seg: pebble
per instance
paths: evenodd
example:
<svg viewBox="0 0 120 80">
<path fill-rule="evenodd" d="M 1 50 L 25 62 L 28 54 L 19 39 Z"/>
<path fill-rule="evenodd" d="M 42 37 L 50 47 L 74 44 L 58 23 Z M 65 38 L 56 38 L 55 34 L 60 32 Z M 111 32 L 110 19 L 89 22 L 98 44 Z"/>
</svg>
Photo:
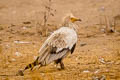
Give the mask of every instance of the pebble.
<svg viewBox="0 0 120 80">
<path fill-rule="evenodd" d="M 40 74 L 43 76 L 45 76 L 45 74 L 43 73 Z"/>
<path fill-rule="evenodd" d="M 84 46 L 88 44 L 85 43 L 80 43 L 80 46 Z"/>
<path fill-rule="evenodd" d="M 94 72 L 96 75 L 100 70 L 99 69 Z"/>
<path fill-rule="evenodd" d="M 89 73 L 91 71 L 87 70 L 84 70 L 83 73 Z"/>
<path fill-rule="evenodd" d="M 19 57 L 23 55 L 19 52 L 15 52 L 15 54 L 18 58 Z"/>
<path fill-rule="evenodd" d="M 10 60 L 13 61 L 13 62 L 17 60 L 13 58 Z"/>
<path fill-rule="evenodd" d="M 100 58 L 99 60 L 100 62 L 105 64 L 106 62 L 105 63 L 104 58 Z"/>
<path fill-rule="evenodd" d="M 95 76 L 91 79 L 94 80 L 106 80 L 106 78 L 103 74 L 101 77 L 95 77 Z"/>
<path fill-rule="evenodd" d="M 28 28 L 26 27 L 21 28 L 24 29 L 24 30 Z"/>
<path fill-rule="evenodd" d="M 25 44 L 31 43 L 30 42 L 18 41 L 14 41 L 14 43 Z"/>
</svg>

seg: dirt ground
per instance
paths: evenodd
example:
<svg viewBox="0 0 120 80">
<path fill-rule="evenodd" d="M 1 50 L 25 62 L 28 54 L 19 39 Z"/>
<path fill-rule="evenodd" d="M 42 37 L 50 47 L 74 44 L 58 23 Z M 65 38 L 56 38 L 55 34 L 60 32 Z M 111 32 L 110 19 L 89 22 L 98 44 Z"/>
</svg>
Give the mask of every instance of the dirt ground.
<svg viewBox="0 0 120 80">
<path fill-rule="evenodd" d="M 104 19 L 103 15 L 105 15 L 111 20 L 120 13 L 120 4 L 119 6 L 120 0 L 86 0 L 77 0 L 79 1 L 71 0 L 52 0 L 52 7 L 54 16 L 50 16 L 47 23 L 48 35 L 44 36 L 40 33 L 45 31 L 41 31 L 42 26 L 41 25 L 37 25 L 37 23 L 41 24 L 42 23 L 44 14 L 43 14 L 45 10 L 44 5 L 48 5 L 48 4 L 47 0 L 0 0 L 0 80 L 120 80 L 120 30 L 116 30 L 118 31 L 114 33 L 105 34 L 104 31 L 104 24 L 100 26 L 100 21 L 101 19 L 103 24 L 104 23 Z M 37 54 L 41 46 L 51 32 L 59 28 L 59 24 L 60 25 L 62 21 L 62 17 L 69 12 L 71 12 L 76 16 L 81 18 L 83 22 L 77 23 L 79 27 L 79 28 L 77 45 L 75 51 L 71 56 L 71 54 L 64 59 L 65 69 L 63 70 L 58 70 L 53 63 L 45 67 L 41 67 L 39 70 L 37 66 L 34 71 L 26 70 L 24 76 L 15 76 L 18 70 L 22 69 L 28 64 L 34 61 L 36 58 L 38 54 Z M 116 29 L 120 29 L 119 22 L 119 17 L 117 18 L 118 22 L 116 26 Z"/>
</svg>

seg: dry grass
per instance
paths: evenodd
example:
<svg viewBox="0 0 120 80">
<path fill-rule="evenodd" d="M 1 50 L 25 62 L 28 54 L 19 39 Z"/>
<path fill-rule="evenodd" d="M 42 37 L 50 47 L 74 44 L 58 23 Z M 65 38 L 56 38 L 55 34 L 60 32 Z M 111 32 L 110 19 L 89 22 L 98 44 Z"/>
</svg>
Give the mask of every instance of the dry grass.
<svg viewBox="0 0 120 80">
<path fill-rule="evenodd" d="M 119 71 L 120 57 L 119 48 L 120 50 L 119 41 L 119 35 L 117 35 L 113 34 L 104 36 L 98 32 L 97 28 L 92 28 L 94 27 L 90 28 L 81 28 L 82 34 L 83 35 L 80 35 L 78 43 L 75 51 L 74 54 L 68 56 L 64 61 L 66 69 L 60 71 L 52 64 L 45 67 L 43 67 L 39 69 L 36 68 L 34 71 L 27 70 L 24 77 L 8 76 L 3 77 L 1 76 L 0 75 L 1 79 L 16 80 L 14 79 L 21 80 L 29 80 L 27 79 L 34 80 L 56 80 L 54 79 L 63 80 L 70 80 L 77 79 L 86 80 L 84 79 L 90 80 L 95 76 L 100 77 L 103 75 L 109 80 L 109 79 L 118 80 L 120 79 L 120 76 L 115 74 L 120 74 Z M 4 45 L 2 51 L 5 54 L 0 54 L 1 58 L 2 56 L 1 60 L 4 65 L 0 65 L 1 67 L 0 74 L 12 75 L 16 73 L 18 70 L 22 68 L 22 70 L 25 66 L 33 61 L 34 61 L 34 56 L 37 56 L 37 53 L 40 47 L 45 40 L 47 38 L 41 37 L 36 37 L 36 35 L 29 36 L 18 34 L 14 34 L 10 33 L 0 37 L 2 38 L 1 44 Z M 31 43 L 26 44 L 14 43 L 14 42 L 16 39 L 22 41 L 26 41 Z M 20 57 L 15 55 L 16 50 L 22 54 Z M 28 29 L 29 32 L 31 32 L 35 30 L 32 26 L 31 28 L 33 29 Z M 85 36 L 89 34 L 95 34 L 94 36 L 86 37 Z M 4 36 L 10 36 L 13 35 L 13 37 L 9 39 L 10 38 L 4 38 Z M 83 46 L 80 46 L 81 42 L 87 43 Z M 99 61 L 103 58 L 103 62 Z M 52 31 L 54 29 L 53 27 Z M 15 61 L 13 60 L 14 58 L 15 60 Z M 8 42 L 3 42 L 6 41 Z M 87 29 L 87 33 L 86 31 Z"/>
<path fill-rule="evenodd" d="M 72 0 L 63 0 L 65 1 L 59 0 L 45 0 L 48 1 L 42 0 L 29 0 L 31 1 L 23 0 L 11 0 L 8 5 L 8 0 L 1 0 L 0 11 L 1 11 L 0 16 L 1 17 L 0 22 L 0 75 L 6 75 L 4 76 L 0 76 L 0 80 L 92 80 L 94 76 L 95 77 L 99 77 L 100 78 L 103 74 L 106 78 L 106 80 L 120 80 L 120 34 L 112 33 L 114 34 L 106 35 L 98 29 L 98 25 L 95 24 L 99 24 L 99 8 L 104 8 L 104 6 L 106 10 L 105 12 L 108 19 L 107 19 L 105 23 L 105 18 L 103 15 L 102 18 L 99 28 L 102 29 L 108 29 L 105 27 L 111 25 L 112 22 L 109 23 L 109 20 L 111 20 L 111 14 L 118 16 L 114 19 L 117 20 L 117 21 L 115 25 L 115 30 L 119 32 L 120 27 L 119 24 L 119 16 L 116 15 L 119 11 L 119 0 L 117 1 L 110 0 L 109 2 L 106 0 L 98 0 L 94 1 L 88 0 L 80 0 L 76 1 Z M 52 64 L 42 68 L 38 69 L 37 68 L 33 71 L 28 70 L 25 72 L 25 76 L 11 76 L 15 74 L 16 74 L 19 69 L 23 69 L 26 65 L 34 61 L 34 58 L 39 55 L 37 54 L 39 50 L 39 49 L 47 37 L 46 36 L 50 35 L 53 31 L 57 29 L 58 27 L 57 25 L 61 23 L 60 20 L 64 14 L 68 13 L 70 11 L 68 10 L 73 10 L 76 16 L 80 17 L 83 21 L 80 23 L 76 23 L 79 25 L 78 40 L 78 41 L 75 52 L 71 55 L 65 58 L 64 62 L 65 66 L 65 70 L 59 70 Z M 30 42 L 28 43 L 15 43 L 15 41 Z M 22 53 L 21 54 L 21 56 L 16 56 L 16 52 Z M 44 5 L 40 5 L 44 3 L 46 4 Z M 86 44 L 82 46 L 81 45 L 81 44 Z M 112 5 L 115 4 L 115 6 Z"/>
<path fill-rule="evenodd" d="M 0 31 L 4 29 L 3 26 L 0 25 Z"/>
<path fill-rule="evenodd" d="M 2 46 L 0 44 L 0 55 L 2 52 Z"/>
</svg>

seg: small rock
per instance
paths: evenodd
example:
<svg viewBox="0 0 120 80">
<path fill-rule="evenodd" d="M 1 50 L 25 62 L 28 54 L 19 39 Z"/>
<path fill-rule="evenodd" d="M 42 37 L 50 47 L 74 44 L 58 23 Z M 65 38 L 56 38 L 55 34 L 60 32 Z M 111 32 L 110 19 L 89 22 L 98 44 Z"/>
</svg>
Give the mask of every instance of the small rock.
<svg viewBox="0 0 120 80">
<path fill-rule="evenodd" d="M 80 46 L 84 46 L 88 44 L 85 43 L 80 43 Z"/>
<path fill-rule="evenodd" d="M 14 41 L 14 43 L 25 44 L 31 43 L 29 42 L 19 41 L 15 40 L 17 41 Z"/>
<path fill-rule="evenodd" d="M 100 58 L 99 61 L 104 64 L 106 63 L 104 60 L 104 58 Z"/>
<path fill-rule="evenodd" d="M 13 61 L 13 62 L 17 60 L 13 58 L 10 60 Z"/>
<path fill-rule="evenodd" d="M 97 77 L 93 77 L 92 80 L 99 80 L 99 78 Z"/>
<path fill-rule="evenodd" d="M 94 80 L 106 80 L 106 78 L 103 74 L 101 77 L 95 77 L 95 76 L 91 79 Z"/>
<path fill-rule="evenodd" d="M 84 70 L 83 73 L 89 73 L 91 71 L 87 70 Z"/>
<path fill-rule="evenodd" d="M 100 10 L 101 11 L 105 11 L 105 7 L 104 6 L 100 7 L 99 11 Z"/>
<path fill-rule="evenodd" d="M 106 80 L 106 78 L 103 74 L 100 79 L 101 80 Z"/>
<path fill-rule="evenodd" d="M 15 52 L 15 54 L 18 58 L 19 57 L 23 55 L 19 52 Z"/>
<path fill-rule="evenodd" d="M 24 24 L 31 24 L 31 22 L 27 21 L 25 22 L 22 23 Z"/>
<path fill-rule="evenodd" d="M 79 65 L 80 65 L 80 62 L 76 63 Z"/>
<path fill-rule="evenodd" d="M 74 59 L 77 61 L 78 61 L 78 58 Z"/>
<path fill-rule="evenodd" d="M 115 61 L 111 61 L 107 62 L 107 64 L 113 64 L 114 62 Z"/>
<path fill-rule="evenodd" d="M 109 72 L 109 69 L 104 70 L 107 72 Z"/>
<path fill-rule="evenodd" d="M 7 43 L 6 47 L 9 48 L 10 47 Z"/>
<path fill-rule="evenodd" d="M 119 65 L 120 65 L 120 61 L 118 61 L 114 64 Z"/>
<path fill-rule="evenodd" d="M 99 31 L 104 32 L 105 32 L 105 29 L 102 29 Z"/>
<path fill-rule="evenodd" d="M 61 76 L 61 74 L 57 74 L 60 76 Z"/>
<path fill-rule="evenodd" d="M 100 70 L 99 69 L 94 72 L 96 75 Z"/>
<path fill-rule="evenodd" d="M 21 29 L 25 29 L 24 30 L 28 28 L 24 27 Z"/>
<path fill-rule="evenodd" d="M 45 76 L 45 74 L 43 73 L 40 74 L 43 76 Z"/>
</svg>

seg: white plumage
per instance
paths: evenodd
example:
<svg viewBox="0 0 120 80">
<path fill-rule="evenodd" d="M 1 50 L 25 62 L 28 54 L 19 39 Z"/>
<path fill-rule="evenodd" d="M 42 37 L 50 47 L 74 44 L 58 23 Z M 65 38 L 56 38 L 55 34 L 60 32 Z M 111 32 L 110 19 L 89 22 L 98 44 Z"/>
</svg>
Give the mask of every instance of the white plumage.
<svg viewBox="0 0 120 80">
<path fill-rule="evenodd" d="M 46 47 L 45 45 L 48 45 L 46 44 L 53 46 L 53 47 L 57 47 L 56 53 L 63 49 L 63 48 L 67 48 L 71 49 L 73 47 L 73 43 L 74 45 L 77 41 L 77 34 L 74 29 L 72 29 L 68 27 L 63 27 L 53 32 L 48 38 L 42 46 L 40 50 L 39 51 L 39 55 L 41 51 L 42 53 L 42 49 Z"/>
<path fill-rule="evenodd" d="M 45 63 L 48 64 L 53 61 L 61 58 L 67 54 L 67 52 L 71 50 L 74 44 L 75 45 L 77 41 L 77 34 L 74 29 L 72 29 L 68 27 L 63 27 L 53 32 L 48 38 L 42 46 L 40 50 L 39 51 L 39 55 L 41 58 L 40 57 L 38 61 L 40 62 L 47 61 Z M 49 52 L 48 48 L 50 49 L 50 52 L 51 51 L 56 48 L 55 52 L 53 53 L 52 53 Z M 66 53 L 61 52 L 63 49 L 63 52 L 65 48 L 66 52 Z M 45 53 L 45 52 L 47 49 L 48 51 L 46 51 L 50 53 L 47 53 Z M 44 65 L 46 64 L 42 64 Z M 62 53 L 59 53 L 60 52 Z M 47 58 L 48 57 L 50 58 Z M 50 60 L 47 60 L 48 59 Z"/>
<path fill-rule="evenodd" d="M 54 61 L 57 65 L 59 62 L 62 70 L 64 67 L 64 65 L 62 61 L 65 56 L 70 52 L 73 53 L 74 50 L 76 45 L 77 40 L 77 36 L 76 29 L 77 25 L 73 23 L 76 21 L 81 21 L 81 20 L 76 18 L 72 15 L 71 14 L 69 15 L 64 18 L 64 22 L 62 27 L 59 29 L 53 32 L 47 39 L 43 44 L 39 51 L 39 55 L 37 59 L 32 63 L 26 66 L 24 70 L 25 71 L 27 69 L 31 68 L 31 71 L 33 67 L 37 65 L 44 66 Z"/>
<path fill-rule="evenodd" d="M 42 46 L 39 51 L 39 54 L 38 63 L 41 63 L 42 65 L 46 65 L 52 62 L 52 61 L 56 61 L 57 59 L 57 63 L 62 63 L 62 60 L 64 57 L 65 56 L 71 51 L 72 54 L 73 52 L 74 51 L 77 40 L 77 36 L 76 29 L 78 26 L 75 24 L 73 23 L 76 21 L 81 21 L 81 20 L 76 18 L 71 14 L 69 15 L 68 15 L 65 17 L 64 18 L 63 26 L 59 29 L 53 32 L 47 39 Z M 64 68 L 64 65 L 62 65 L 61 64 L 61 69 L 62 67 L 63 66 Z M 61 61 L 58 61 L 59 60 Z"/>
</svg>

